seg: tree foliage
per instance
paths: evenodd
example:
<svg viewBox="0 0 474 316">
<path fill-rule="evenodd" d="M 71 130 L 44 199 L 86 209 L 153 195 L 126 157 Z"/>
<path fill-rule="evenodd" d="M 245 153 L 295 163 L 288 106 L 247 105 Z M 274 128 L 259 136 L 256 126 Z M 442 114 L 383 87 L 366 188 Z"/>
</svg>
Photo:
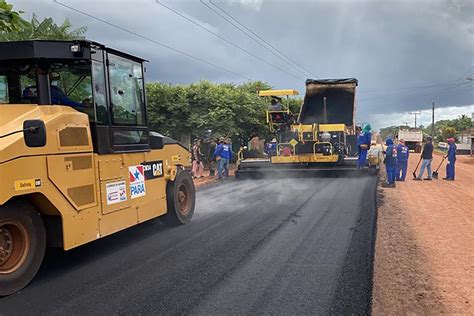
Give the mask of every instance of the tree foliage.
<svg viewBox="0 0 474 316">
<path fill-rule="evenodd" d="M 198 137 L 202 136 L 207 130 L 212 130 L 212 134 L 216 137 L 223 136 L 228 136 L 240 144 L 246 144 L 253 136 L 270 137 L 265 118 L 265 111 L 268 105 L 268 101 L 258 96 L 258 91 L 271 88 L 269 84 L 260 81 L 250 82 L 239 85 L 225 83 L 221 84 L 215 84 L 208 81 L 202 81 L 188 85 L 173 85 L 165 83 L 147 83 L 148 113 L 149 121 L 153 129 L 172 137 L 184 134 L 188 134 Z M 301 101 L 293 101 L 291 106 L 296 109 Z"/>
<path fill-rule="evenodd" d="M 0 33 L 6 32 L 7 33 L 16 32 L 22 29 L 27 23 L 21 16 L 22 11 L 14 11 L 12 5 L 7 3 L 5 0 L 0 0 Z"/>
<path fill-rule="evenodd" d="M 4 28 L 2 27 L 3 15 L 2 7 L 4 3 L 11 11 L 11 5 L 6 4 L 4 1 L 0 0 L 0 41 L 15 41 L 39 39 L 46 40 L 63 40 L 84 39 L 83 35 L 86 33 L 87 29 L 85 26 L 73 29 L 72 25 L 68 19 L 64 20 L 64 22 L 60 24 L 55 23 L 52 18 L 48 17 L 40 21 L 34 13 L 30 22 L 26 21 L 20 17 L 21 12 L 13 12 L 14 17 L 13 21 L 21 20 L 21 23 L 17 22 L 14 22 L 14 27 Z"/>
<path fill-rule="evenodd" d="M 450 120 L 442 120 L 435 122 L 435 127 L 436 141 L 445 142 L 447 138 L 453 137 L 456 138 L 456 135 L 463 131 L 468 129 L 472 127 L 471 119 L 468 115 L 462 114 L 458 118 Z M 424 130 L 425 133 L 430 134 L 432 133 L 432 124 L 429 124 Z"/>
<path fill-rule="evenodd" d="M 458 118 L 450 120 L 442 120 L 435 122 L 435 142 L 445 142 L 447 138 L 456 137 L 456 135 L 465 130 L 469 129 L 472 125 L 470 117 L 464 114 L 458 117 Z M 399 128 L 404 128 L 404 126 L 389 126 L 391 127 L 380 128 L 380 136 L 384 139 L 389 136 L 395 136 L 398 132 Z M 426 127 L 420 126 L 420 128 L 425 136 L 432 135 L 432 123 Z"/>
<path fill-rule="evenodd" d="M 403 126 L 388 126 L 390 127 L 381 128 L 380 131 L 380 137 L 385 141 L 386 138 L 390 136 L 390 137 L 395 138 L 396 134 L 397 136 L 398 134 L 399 129 L 405 127 Z"/>
</svg>

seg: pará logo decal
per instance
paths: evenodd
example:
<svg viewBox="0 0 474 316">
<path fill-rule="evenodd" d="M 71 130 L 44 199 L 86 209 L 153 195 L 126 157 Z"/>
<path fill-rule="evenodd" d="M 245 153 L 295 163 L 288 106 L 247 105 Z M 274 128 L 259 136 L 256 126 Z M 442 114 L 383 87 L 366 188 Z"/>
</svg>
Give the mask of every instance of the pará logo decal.
<svg viewBox="0 0 474 316">
<path fill-rule="evenodd" d="M 130 195 L 132 199 L 146 195 L 145 178 L 144 172 L 144 168 L 141 164 L 136 166 L 131 166 L 129 167 L 130 189 Z"/>
</svg>

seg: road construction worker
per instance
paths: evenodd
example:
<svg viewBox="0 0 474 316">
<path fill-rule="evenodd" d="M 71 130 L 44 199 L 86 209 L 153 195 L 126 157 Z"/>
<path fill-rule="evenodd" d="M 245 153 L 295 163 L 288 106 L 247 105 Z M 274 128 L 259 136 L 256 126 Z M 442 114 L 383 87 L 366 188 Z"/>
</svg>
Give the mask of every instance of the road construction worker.
<svg viewBox="0 0 474 316">
<path fill-rule="evenodd" d="M 381 184 L 384 187 L 395 187 L 396 168 L 397 160 L 397 149 L 394 145 L 394 143 L 392 139 L 387 137 L 386 141 L 386 145 L 387 145 L 385 152 L 385 157 L 384 162 L 386 166 L 386 173 L 387 178 L 386 183 Z"/>
<path fill-rule="evenodd" d="M 270 143 L 268 143 L 266 148 L 266 152 L 268 156 L 275 156 L 276 154 L 277 146 L 277 142 L 276 138 L 273 138 Z"/>
<path fill-rule="evenodd" d="M 71 100 L 63 91 L 57 84 L 61 77 L 59 73 L 55 72 L 49 72 L 49 79 L 51 83 L 50 88 L 51 100 L 51 104 L 56 105 L 61 105 L 70 106 L 77 109 L 82 109 L 86 107 L 90 107 L 89 101 L 85 100 L 81 103 Z M 23 97 L 28 98 L 36 97 L 36 86 L 28 86 L 23 91 Z"/>
<path fill-rule="evenodd" d="M 446 156 L 444 157 L 448 159 L 446 167 L 446 177 L 442 179 L 449 181 L 454 181 L 455 177 L 455 171 L 456 151 L 457 147 L 456 147 L 454 138 L 448 138 L 447 141 L 449 145 L 448 152 Z"/>
<path fill-rule="evenodd" d="M 270 111 L 281 111 L 282 109 L 281 102 L 280 104 L 279 99 L 272 98 L 270 107 L 269 108 Z"/>
<path fill-rule="evenodd" d="M 375 140 L 371 140 L 371 145 L 368 151 L 368 155 L 369 163 L 370 166 L 376 166 L 380 164 L 381 160 L 381 151 L 382 153 L 381 147 L 377 146 L 377 144 Z"/>
<path fill-rule="evenodd" d="M 223 177 L 225 177 L 229 175 L 228 171 L 229 165 L 229 161 L 231 160 L 232 156 L 231 146 L 229 144 L 228 140 L 227 140 L 222 137 L 219 140 L 219 144 L 217 145 L 215 150 L 211 159 L 217 161 L 218 167 L 218 179 L 223 179 Z"/>
<path fill-rule="evenodd" d="M 421 156 L 422 161 L 419 173 L 417 177 L 412 180 L 414 180 L 421 181 L 425 168 L 427 169 L 428 174 L 426 178 L 423 179 L 426 180 L 431 181 L 432 179 L 432 173 L 431 164 L 433 157 L 433 148 L 432 139 L 429 135 L 426 139 L 426 142 L 423 148 L 423 150 Z"/>
<path fill-rule="evenodd" d="M 364 167 L 366 163 L 367 155 L 368 150 L 370 146 L 372 136 L 371 131 L 371 125 L 367 123 L 359 134 L 357 139 L 358 151 L 358 159 L 357 168 L 359 169 Z"/>
<path fill-rule="evenodd" d="M 204 169 L 203 160 L 204 156 L 201 151 L 201 140 L 199 139 L 194 139 L 194 144 L 192 148 L 192 170 L 193 178 L 202 178 Z"/>
<path fill-rule="evenodd" d="M 405 144 L 405 143 L 404 139 L 400 139 L 398 144 L 397 147 L 397 162 L 396 177 L 396 181 L 405 181 L 407 170 L 408 161 L 409 155 L 409 149 Z"/>
</svg>

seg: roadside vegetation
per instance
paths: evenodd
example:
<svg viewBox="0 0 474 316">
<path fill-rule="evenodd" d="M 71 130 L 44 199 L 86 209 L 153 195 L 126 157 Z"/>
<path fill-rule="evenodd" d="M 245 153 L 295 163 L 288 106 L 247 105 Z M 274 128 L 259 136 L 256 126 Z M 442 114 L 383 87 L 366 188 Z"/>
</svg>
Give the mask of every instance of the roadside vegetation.
<svg viewBox="0 0 474 316">
<path fill-rule="evenodd" d="M 445 142 L 447 138 L 456 138 L 459 133 L 470 128 L 472 123 L 470 117 L 464 114 L 458 117 L 458 118 L 450 120 L 442 120 L 435 122 L 435 142 Z M 407 128 L 403 125 L 401 126 L 392 126 L 379 129 L 382 140 L 391 135 L 392 136 L 397 135 L 399 128 Z M 427 125 L 425 128 L 422 124 L 420 127 L 424 135 L 431 135 L 432 131 L 432 124 Z"/>
</svg>

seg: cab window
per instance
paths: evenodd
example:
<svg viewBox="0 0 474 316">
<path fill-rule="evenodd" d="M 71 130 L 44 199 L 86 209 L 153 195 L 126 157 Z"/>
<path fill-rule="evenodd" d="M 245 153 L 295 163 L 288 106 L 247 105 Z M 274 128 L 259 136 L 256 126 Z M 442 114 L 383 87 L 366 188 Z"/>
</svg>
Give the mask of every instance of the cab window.
<svg viewBox="0 0 474 316">
<path fill-rule="evenodd" d="M 0 104 L 4 103 L 2 104 L 8 103 L 8 88 L 7 77 L 3 75 L 4 76 L 0 75 Z"/>
<path fill-rule="evenodd" d="M 35 65 L 31 63 L 25 62 L 17 65 L 9 63 L 0 63 L 0 104 L 25 104 L 36 103 L 35 70 Z"/>
<path fill-rule="evenodd" d="M 93 89 L 94 103 L 96 111 L 96 120 L 98 124 L 103 125 L 108 125 L 108 113 L 107 98 L 105 78 L 105 71 L 103 63 L 93 60 L 92 63 L 92 73 Z"/>
<path fill-rule="evenodd" d="M 77 61 L 68 61 L 52 63 L 49 66 L 48 74 L 51 86 L 51 104 L 70 106 L 89 115 L 91 120 L 95 120 L 92 102 L 91 69 L 89 61 L 81 60 Z M 36 64 L 32 61 L 20 61 L 13 63 L 0 63 L 0 104 L 37 104 L 38 100 L 36 85 Z"/>
<path fill-rule="evenodd" d="M 108 54 L 109 61 L 108 66 L 110 86 L 110 97 L 111 101 L 113 125 L 146 126 L 145 116 L 145 110 L 144 93 L 142 68 L 141 64 L 112 54 Z"/>
</svg>

